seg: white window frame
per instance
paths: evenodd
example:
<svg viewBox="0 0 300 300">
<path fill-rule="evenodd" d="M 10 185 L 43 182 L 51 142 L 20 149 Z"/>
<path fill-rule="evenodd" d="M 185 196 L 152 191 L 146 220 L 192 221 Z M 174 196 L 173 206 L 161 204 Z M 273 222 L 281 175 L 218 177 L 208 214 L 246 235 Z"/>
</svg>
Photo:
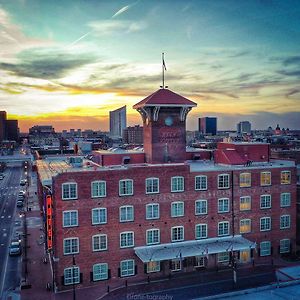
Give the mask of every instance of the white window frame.
<svg viewBox="0 0 300 300">
<path fill-rule="evenodd" d="M 241 196 L 240 199 L 240 211 L 247 211 L 251 210 L 252 203 L 251 203 L 252 201 L 251 196 Z M 248 207 L 246 208 L 242 208 L 242 206 L 246 207 L 249 202 L 249 209 Z M 244 202 L 244 203 L 241 202 L 245 201 Z"/>
<path fill-rule="evenodd" d="M 63 239 L 63 251 L 64 255 L 69 255 L 78 254 L 79 252 L 79 238 L 77 237 L 71 237 Z M 66 243 L 70 241 L 71 243 L 69 247 L 70 247 L 70 252 L 66 252 Z M 74 251 L 72 250 L 75 245 L 72 244 L 74 240 L 75 241 L 77 242 L 75 243 L 77 248 L 77 251 Z"/>
<path fill-rule="evenodd" d="M 260 256 L 270 256 L 271 254 L 271 242 L 269 241 L 262 241 L 260 244 Z"/>
<path fill-rule="evenodd" d="M 64 269 L 64 285 L 69 285 L 76 284 L 80 283 L 80 268 L 77 266 L 73 266 Z M 72 276 L 66 276 L 70 274 Z M 76 276 L 73 276 L 74 275 Z"/>
<path fill-rule="evenodd" d="M 224 236 L 228 236 L 230 233 L 230 226 L 229 221 L 221 221 L 223 222 L 218 222 L 218 232 L 217 232 L 219 237 Z M 227 233 L 223 233 L 225 232 L 225 226 L 227 223 Z M 220 227 L 222 226 L 223 227 L 222 229 L 222 233 L 220 233 L 221 229 Z"/>
<path fill-rule="evenodd" d="M 246 233 L 250 233 L 251 231 L 251 219 L 241 219 L 240 222 L 240 233 L 242 234 Z M 243 223 L 249 223 L 247 224 L 241 224 Z M 245 227 L 247 229 L 242 229 Z"/>
<path fill-rule="evenodd" d="M 282 172 L 281 170 L 280 182 L 282 185 L 291 184 L 291 171 L 287 170 L 283 170 Z M 286 178 L 282 178 L 285 177 L 284 174 L 288 174 L 288 181 Z"/>
<path fill-rule="evenodd" d="M 173 176 L 175 177 L 171 177 L 171 192 L 184 192 L 184 185 L 185 185 L 184 181 L 184 177 L 182 176 Z M 182 186 L 180 190 L 180 185 L 179 181 L 182 180 Z M 174 181 L 176 182 L 173 182 Z"/>
<path fill-rule="evenodd" d="M 230 175 L 226 173 L 222 174 L 218 174 L 217 181 L 218 185 L 217 183 L 218 189 L 226 189 L 230 188 Z"/>
<path fill-rule="evenodd" d="M 280 218 L 280 229 L 289 229 L 291 226 L 291 216 L 287 214 L 285 215 L 281 215 Z"/>
<path fill-rule="evenodd" d="M 285 193 L 281 193 L 280 196 L 280 207 L 290 207 L 291 205 L 291 193 L 289 192 L 283 192 Z"/>
<path fill-rule="evenodd" d="M 263 217 L 261 218 L 260 219 L 260 231 L 270 231 L 272 226 L 272 224 L 271 217 Z M 269 224 L 268 228 L 266 228 L 267 220 L 269 220 L 268 224 L 269 222 Z M 264 221 L 264 226 L 263 224 Z M 264 228 L 261 227 L 263 226 Z"/>
<path fill-rule="evenodd" d="M 151 261 L 147 263 L 147 273 L 151 273 L 160 272 L 160 261 Z"/>
<path fill-rule="evenodd" d="M 228 198 L 219 198 L 218 201 L 218 213 L 226 213 L 230 211 L 230 199 Z M 225 202 L 227 202 L 227 205 L 226 205 L 225 206 Z M 225 208 L 226 208 L 226 207 L 227 206 L 227 211 Z M 219 203 L 221 202 L 222 204 Z"/>
<path fill-rule="evenodd" d="M 222 252 L 217 254 L 217 259 L 218 263 L 228 263 L 230 259 L 230 256 L 228 251 L 226 252 Z"/>
<path fill-rule="evenodd" d="M 105 224 L 107 223 L 107 208 L 101 207 L 97 208 L 95 208 L 91 210 L 92 218 L 92 225 L 96 225 Z M 104 213 L 105 217 L 105 221 L 101 221 L 101 211 L 102 211 L 106 212 Z M 94 218 L 94 213 L 97 213 L 97 219 L 100 221 L 95 221 Z"/>
<path fill-rule="evenodd" d="M 182 260 L 180 259 L 172 259 L 171 262 L 171 271 L 173 272 L 180 271 L 182 268 Z"/>
<path fill-rule="evenodd" d="M 284 239 L 280 240 L 280 254 L 287 253 L 289 253 L 291 248 L 290 245 L 291 247 L 291 243 L 290 239 Z"/>
<path fill-rule="evenodd" d="M 133 180 L 131 179 L 121 179 L 123 180 L 119 180 L 119 196 L 129 196 L 133 195 L 133 191 L 134 189 L 133 184 Z M 131 182 L 129 183 L 131 183 L 131 191 L 127 191 L 128 188 L 127 183 Z M 123 187 L 121 186 L 124 182 L 126 185 L 124 188 L 125 190 L 124 192 L 122 191 Z"/>
<path fill-rule="evenodd" d="M 124 260 L 120 262 L 120 277 L 126 277 L 135 275 L 135 261 L 132 259 L 128 259 L 130 260 Z M 129 267 L 129 263 L 132 264 L 132 269 L 130 264 L 130 269 Z M 124 268 L 125 267 L 127 268 Z"/>
<path fill-rule="evenodd" d="M 108 278 L 108 264 L 106 263 L 98 263 L 93 265 L 93 281 L 98 281 L 107 280 Z M 105 272 L 103 272 L 103 267 L 105 268 Z M 97 272 L 98 271 L 100 272 Z"/>
<path fill-rule="evenodd" d="M 198 191 L 202 191 L 207 190 L 208 186 L 207 181 L 207 176 L 205 175 L 199 175 L 195 176 L 195 190 Z"/>
<path fill-rule="evenodd" d="M 271 194 L 265 194 L 260 196 L 260 209 L 268 209 L 272 207 L 272 199 Z"/>
<path fill-rule="evenodd" d="M 134 206 L 132 205 L 124 205 L 119 208 L 119 221 L 123 223 L 124 222 L 130 222 L 134 221 Z M 127 211 L 125 213 L 125 217 L 123 220 L 122 216 L 123 218 L 122 210 L 123 210 Z M 130 213 L 128 212 L 131 211 Z"/>
<path fill-rule="evenodd" d="M 147 220 L 158 219 L 160 218 L 160 210 L 159 203 L 150 203 L 146 205 L 146 218 Z M 154 216 L 154 212 L 155 212 L 154 206 L 158 208 L 157 213 L 159 214 L 156 216 Z M 152 210 L 151 211 L 151 216 L 149 217 L 148 213 L 148 209 Z"/>
<path fill-rule="evenodd" d="M 95 252 L 106 251 L 108 248 L 108 244 L 107 235 L 105 234 L 96 234 L 98 235 L 93 235 L 92 238 L 92 251 Z M 104 238 L 105 242 L 105 247 L 102 247 L 102 238 Z M 98 249 L 95 245 L 96 239 L 98 240 L 97 244 L 99 245 Z"/>
<path fill-rule="evenodd" d="M 62 200 L 74 200 L 78 199 L 78 186 L 76 182 L 66 182 L 62 184 Z M 71 196 L 71 186 L 75 185 L 73 186 L 75 186 L 75 195 L 73 196 Z M 64 187 L 67 187 L 68 185 L 68 192 L 69 196 L 64 196 Z"/>
<path fill-rule="evenodd" d="M 159 187 L 159 178 L 153 177 L 149 177 L 151 178 L 146 178 L 145 181 L 145 193 L 148 194 L 155 194 L 159 193 L 160 188 Z M 154 181 L 157 181 L 157 188 L 155 191 L 154 187 L 155 187 Z M 149 184 L 150 186 L 147 185 Z"/>
<path fill-rule="evenodd" d="M 66 228 L 70 227 L 74 227 L 78 226 L 78 210 L 66 210 L 68 211 L 63 211 L 63 227 Z M 75 219 L 76 221 L 73 225 L 72 221 L 74 218 L 72 220 L 72 214 L 74 213 L 76 214 L 76 218 Z M 69 224 L 68 225 L 64 224 L 68 221 Z"/>
<path fill-rule="evenodd" d="M 135 242 L 134 241 L 134 232 L 132 231 L 124 231 L 126 232 L 121 232 L 120 235 L 120 248 L 130 248 L 134 247 Z M 132 244 L 128 244 L 129 239 L 128 236 L 131 235 L 132 235 Z M 125 241 L 125 245 L 122 245 L 122 241 L 124 240 Z M 121 238 L 123 237 L 121 236 L 126 236 L 125 239 L 125 240 Z"/>
<path fill-rule="evenodd" d="M 201 224 L 196 224 L 195 227 L 195 238 L 196 240 L 200 239 L 204 239 L 207 238 L 208 228 L 207 224 L 205 223 L 199 223 Z M 198 233 L 203 233 L 203 228 L 205 228 L 205 235 L 198 235 Z"/>
<path fill-rule="evenodd" d="M 182 201 L 175 201 L 171 203 L 171 217 L 183 217 L 184 215 L 184 202 Z"/>
<path fill-rule="evenodd" d="M 205 256 L 201 256 L 197 255 L 196 257 L 195 255 L 195 263 L 194 267 L 205 267 Z"/>
<path fill-rule="evenodd" d="M 249 172 L 242 172 L 244 173 L 240 173 L 239 181 L 239 185 L 241 188 L 246 187 L 251 187 L 251 173 Z"/>
<path fill-rule="evenodd" d="M 102 198 L 106 197 L 106 181 L 102 180 L 98 180 L 96 181 L 92 181 L 91 184 L 91 198 Z M 97 188 L 96 189 L 98 193 L 94 194 L 94 190 L 93 186 L 96 185 L 97 185 Z M 104 185 L 104 192 L 105 193 L 101 194 L 102 189 L 101 185 Z"/>
<path fill-rule="evenodd" d="M 152 245 L 159 244 L 160 242 L 160 229 L 156 228 L 152 228 L 147 230 L 146 231 L 146 244 L 148 245 Z M 156 239 L 157 236 L 157 241 Z"/>
<path fill-rule="evenodd" d="M 200 199 L 195 201 L 195 215 L 206 215 L 208 212 L 208 203 L 206 199 Z M 197 206 L 200 206 L 200 212 L 198 209 L 199 207 Z"/>
<path fill-rule="evenodd" d="M 272 175 L 270 171 L 264 171 L 260 173 L 260 186 L 270 186 L 272 183 Z M 269 174 L 270 182 L 266 182 L 266 178 L 264 178 L 264 181 L 262 181 L 264 176 L 268 175 L 266 174 Z"/>
<path fill-rule="evenodd" d="M 184 241 L 184 226 L 174 226 L 172 227 L 171 228 L 171 241 L 173 242 L 177 242 Z M 175 232 L 172 231 L 176 231 L 174 230 L 178 231 L 176 233 L 177 238 L 179 236 L 179 232 L 180 230 L 180 234 L 181 238 L 177 239 L 174 238 Z M 174 232 L 174 236 L 173 234 Z"/>
</svg>

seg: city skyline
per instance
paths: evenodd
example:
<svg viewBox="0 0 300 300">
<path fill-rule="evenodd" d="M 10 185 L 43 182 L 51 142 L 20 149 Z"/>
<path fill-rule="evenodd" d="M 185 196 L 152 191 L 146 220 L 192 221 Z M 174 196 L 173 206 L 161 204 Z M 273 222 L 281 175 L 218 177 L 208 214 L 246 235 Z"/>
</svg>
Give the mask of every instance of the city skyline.
<svg viewBox="0 0 300 300">
<path fill-rule="evenodd" d="M 237 123 L 248 119 L 256 130 L 278 125 L 292 129 L 299 129 L 300 96 L 299 83 L 300 44 L 299 25 L 300 3 L 296 1 L 257 1 L 237 3 L 233 1 L 88 1 L 64 1 L 60 3 L 53 1 L 18 0 L 9 2 L 0 0 L 0 109 L 8 111 L 8 119 L 18 119 L 22 132 L 34 125 L 51 124 L 58 130 L 73 128 L 109 130 L 109 112 L 126 104 L 128 108 L 128 125 L 141 124 L 139 115 L 132 109 L 133 105 L 158 89 L 161 84 L 161 52 L 166 52 L 166 84 L 174 91 L 198 103 L 188 119 L 187 129 L 196 130 L 198 117 L 217 116 L 219 129 L 234 129 Z"/>
</svg>

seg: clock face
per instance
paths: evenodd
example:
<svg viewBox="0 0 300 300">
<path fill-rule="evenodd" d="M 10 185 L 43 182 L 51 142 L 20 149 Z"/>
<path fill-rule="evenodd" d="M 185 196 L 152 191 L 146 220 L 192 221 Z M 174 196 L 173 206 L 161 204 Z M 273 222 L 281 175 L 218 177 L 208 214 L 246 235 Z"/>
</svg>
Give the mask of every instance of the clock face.
<svg viewBox="0 0 300 300">
<path fill-rule="evenodd" d="M 165 125 L 170 126 L 172 126 L 173 122 L 173 120 L 171 116 L 168 116 L 165 120 Z"/>
</svg>

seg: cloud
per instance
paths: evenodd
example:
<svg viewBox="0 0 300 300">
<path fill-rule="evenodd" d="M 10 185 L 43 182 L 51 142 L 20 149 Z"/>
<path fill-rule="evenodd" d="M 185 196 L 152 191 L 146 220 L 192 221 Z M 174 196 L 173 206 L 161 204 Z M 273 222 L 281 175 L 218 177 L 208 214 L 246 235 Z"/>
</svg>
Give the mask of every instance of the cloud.
<svg viewBox="0 0 300 300">
<path fill-rule="evenodd" d="M 25 77 L 45 79 L 56 79 L 64 77 L 68 72 L 84 65 L 94 62 L 95 56 L 88 53 L 84 54 L 80 54 L 68 53 L 57 48 L 52 49 L 32 49 L 21 52 L 19 56 L 19 62 L 14 63 L 10 63 L 0 62 L 0 69 L 7 71 L 16 76 L 21 77 Z"/>
<path fill-rule="evenodd" d="M 122 14 L 128 10 L 132 7 L 136 5 L 140 0 L 136 1 L 135 3 L 128 5 L 125 6 L 118 10 L 112 17 L 113 18 L 114 18 Z"/>
<path fill-rule="evenodd" d="M 283 63 L 284 66 L 296 65 L 300 65 L 300 56 L 293 56 L 283 59 L 282 63 Z"/>
<path fill-rule="evenodd" d="M 285 76 L 300 77 L 300 70 L 279 70 L 278 73 Z"/>
</svg>

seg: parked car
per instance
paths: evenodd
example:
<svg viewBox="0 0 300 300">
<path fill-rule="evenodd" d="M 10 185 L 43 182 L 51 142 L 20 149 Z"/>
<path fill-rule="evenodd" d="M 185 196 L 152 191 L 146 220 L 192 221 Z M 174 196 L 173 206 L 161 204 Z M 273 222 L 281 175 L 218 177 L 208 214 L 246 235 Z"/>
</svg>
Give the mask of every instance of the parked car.
<svg viewBox="0 0 300 300">
<path fill-rule="evenodd" d="M 21 179 L 20 182 L 21 187 L 22 186 L 26 185 L 27 181 L 26 179 Z"/>
<path fill-rule="evenodd" d="M 3 180 L 4 179 L 4 175 L 2 174 L 0 174 L 0 180 Z"/>
<path fill-rule="evenodd" d="M 26 192 L 27 191 L 21 190 L 20 190 L 18 195 L 22 195 L 25 196 Z"/>
<path fill-rule="evenodd" d="M 15 240 L 11 241 L 11 243 L 9 247 L 9 255 L 12 256 L 17 256 L 21 254 L 21 242 L 18 240 Z"/>
<path fill-rule="evenodd" d="M 17 207 L 23 207 L 23 201 L 22 200 L 18 200 L 17 203 Z"/>
</svg>

